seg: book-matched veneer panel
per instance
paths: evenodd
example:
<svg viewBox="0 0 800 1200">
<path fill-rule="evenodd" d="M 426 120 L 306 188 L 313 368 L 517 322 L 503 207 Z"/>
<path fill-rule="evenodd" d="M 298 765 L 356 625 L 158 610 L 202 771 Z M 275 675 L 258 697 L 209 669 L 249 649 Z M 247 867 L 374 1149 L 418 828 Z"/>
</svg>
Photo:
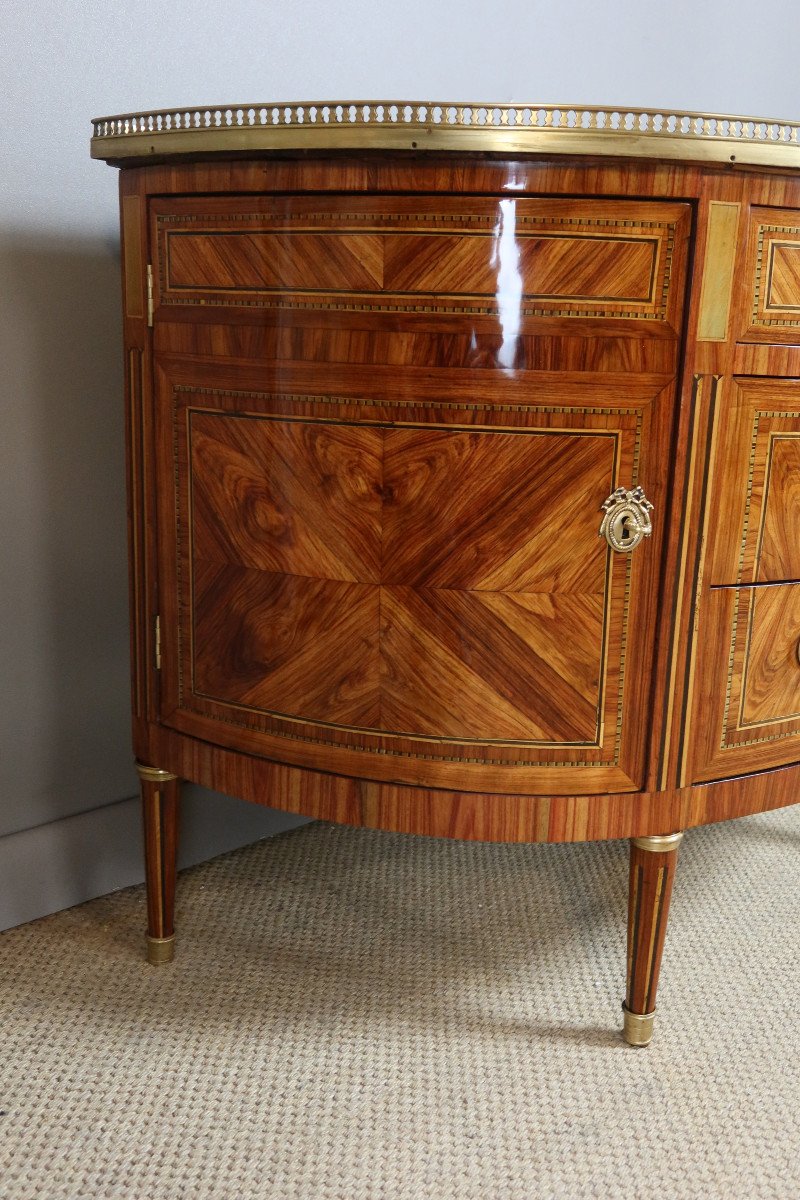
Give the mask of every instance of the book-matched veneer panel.
<svg viewBox="0 0 800 1200">
<path fill-rule="evenodd" d="M 800 580 L 800 540 L 796 534 L 800 524 L 800 384 L 797 380 L 737 378 L 723 382 L 714 476 L 716 481 L 713 520 L 710 527 L 710 568 L 708 583 L 720 586 Z"/>
<path fill-rule="evenodd" d="M 337 424 L 300 420 L 266 420 L 245 410 L 240 413 L 212 409 L 186 408 L 189 467 L 191 473 L 192 533 L 198 558 L 289 576 L 367 583 L 379 582 L 381 565 L 383 450 L 384 430 L 374 425 Z"/>
<path fill-rule="evenodd" d="M 742 625 L 734 655 L 734 674 L 737 681 L 736 694 L 732 693 L 732 701 L 739 697 L 736 732 L 749 730 L 768 724 L 785 725 L 789 722 L 800 721 L 800 584 L 753 589 L 747 600 L 746 622 L 741 620 L 743 613 L 738 613 L 737 630 Z"/>
<path fill-rule="evenodd" d="M 704 597 L 700 610 L 695 696 L 687 774 L 692 781 L 699 782 L 770 768 L 800 759 L 800 583 L 713 589 Z"/>
<path fill-rule="evenodd" d="M 475 787 L 575 790 L 634 787 L 642 772 L 642 725 L 632 717 L 647 688 L 659 562 L 660 530 L 632 556 L 612 554 L 598 534 L 602 503 L 616 486 L 644 482 L 659 511 L 665 491 L 664 454 L 672 403 L 672 387 L 629 378 L 622 394 L 616 382 L 541 375 L 513 379 L 487 371 L 465 400 L 459 372 L 365 370 L 296 364 L 222 366 L 163 357 L 157 374 L 160 463 L 162 626 L 162 719 L 178 730 L 271 756 L 375 778 L 450 785 L 466 768 Z"/>
<path fill-rule="evenodd" d="M 156 252 L 156 304 L 165 316 L 173 306 L 190 306 L 397 314 L 469 315 L 501 326 L 514 341 L 521 328 L 544 318 L 607 320 L 678 329 L 691 209 L 685 204 L 617 200 L 456 196 L 264 196 L 157 199 L 152 202 L 152 237 Z"/>
</svg>

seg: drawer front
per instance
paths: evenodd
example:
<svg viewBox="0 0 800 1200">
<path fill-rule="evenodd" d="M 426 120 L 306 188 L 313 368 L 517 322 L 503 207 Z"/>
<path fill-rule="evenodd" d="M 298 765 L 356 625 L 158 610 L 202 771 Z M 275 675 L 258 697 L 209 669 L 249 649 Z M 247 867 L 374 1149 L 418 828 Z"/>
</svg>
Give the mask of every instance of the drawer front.
<svg viewBox="0 0 800 1200">
<path fill-rule="evenodd" d="M 704 603 L 699 629 L 700 654 L 695 672 L 696 688 L 691 740 L 691 779 L 696 782 L 738 774 L 744 774 L 800 760 L 800 583 L 755 587 L 714 589 Z"/>
<path fill-rule="evenodd" d="M 711 584 L 720 585 L 800 581 L 800 384 L 797 380 L 735 379 L 723 391 L 724 414 L 721 418 L 714 465 L 714 511 L 710 530 L 712 539 Z"/>
<path fill-rule="evenodd" d="M 647 702 L 664 501 L 663 456 L 650 448 L 668 424 L 672 393 L 632 384 L 624 404 L 615 385 L 555 383 L 546 377 L 508 385 L 503 406 L 467 401 L 457 376 L 350 370 L 351 397 L 310 385 L 330 377 L 329 367 L 281 366 L 280 390 L 264 391 L 264 368 L 202 364 L 164 359 L 157 372 L 162 660 L 161 720 L 182 732 L 287 762 L 367 777 L 472 790 L 558 793 L 634 790 L 642 778 L 646 723 L 638 719 Z M 654 534 L 631 554 L 613 553 L 599 534 L 603 502 L 617 486 L 642 482 L 654 504 Z"/>
<path fill-rule="evenodd" d="M 740 293 L 739 340 L 748 342 L 785 343 L 796 344 L 800 335 L 800 210 L 762 207 L 753 207 L 750 211 L 746 263 Z"/>
<path fill-rule="evenodd" d="M 473 197 L 337 196 L 275 196 L 154 201 L 152 237 L 156 250 L 156 306 L 166 311 L 183 308 L 282 309 L 392 315 L 406 313 L 435 318 L 463 314 L 514 329 L 547 319 L 638 322 L 644 333 L 678 327 L 680 289 L 689 225 L 689 206 L 656 202 Z"/>
</svg>

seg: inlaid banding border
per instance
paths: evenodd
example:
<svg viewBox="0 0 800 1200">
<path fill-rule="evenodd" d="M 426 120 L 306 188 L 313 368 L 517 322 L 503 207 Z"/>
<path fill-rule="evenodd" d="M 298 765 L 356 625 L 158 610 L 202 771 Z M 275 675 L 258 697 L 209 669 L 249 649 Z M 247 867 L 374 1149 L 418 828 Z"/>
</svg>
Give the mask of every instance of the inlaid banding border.
<svg viewBox="0 0 800 1200">
<path fill-rule="evenodd" d="M 527 741 L 457 738 L 392 732 L 341 726 L 274 712 L 269 713 L 211 697 L 212 703 L 228 710 L 231 715 L 212 714 L 194 705 L 184 686 L 187 674 L 191 677 L 193 653 L 185 644 L 183 631 L 187 618 L 182 563 L 185 557 L 191 562 L 192 550 L 184 545 L 184 529 L 191 529 L 191 512 L 182 516 L 179 462 L 181 432 L 188 442 L 191 412 L 281 420 L 292 419 L 290 414 L 237 411 L 217 407 L 185 408 L 185 428 L 177 416 L 182 396 L 191 395 L 257 400 L 261 403 L 396 408 L 398 402 L 326 395 L 273 393 L 175 384 L 172 389 L 172 415 L 176 521 L 176 580 L 178 596 L 177 662 L 178 708 L 254 732 L 278 736 L 308 744 L 347 748 L 361 753 L 437 762 L 473 763 L 492 766 L 537 767 L 613 767 L 620 766 L 632 565 L 630 556 L 626 556 L 623 594 L 616 713 L 610 756 L 552 761 L 535 758 L 508 759 L 475 755 L 475 747 L 558 749 L 570 746 L 601 749 L 606 695 L 608 630 L 611 617 L 611 551 L 606 556 L 601 676 L 598 692 L 598 739 L 591 743 Z M 447 401 L 404 402 L 407 406 L 452 412 L 467 411 L 515 412 L 529 416 L 535 412 L 569 415 L 613 415 L 635 418 L 632 453 L 634 483 L 638 477 L 643 413 L 639 408 L 586 407 L 582 406 L 458 404 Z M 621 431 L 548 427 L 512 426 L 405 421 L 402 427 L 441 428 L 450 431 L 514 432 L 520 434 L 567 433 L 571 435 L 606 436 L 615 439 L 614 476 L 618 475 Z M 465 755 L 431 754 L 432 745 L 464 747 Z M 335 734 L 351 733 L 362 737 L 364 745 L 338 739 Z M 401 749 L 384 744 L 391 737 L 411 744 L 414 749 Z M 350 419 L 326 418 L 325 423 L 358 424 Z M 262 715 L 260 721 L 248 716 L 256 712 Z M 191 629 L 191 598 L 187 620 Z"/>
<path fill-rule="evenodd" d="M 789 305 L 771 303 L 772 282 L 775 251 L 778 247 L 790 247 L 800 253 L 800 226 L 791 226 L 775 224 L 759 224 L 758 229 L 755 270 L 751 316 L 751 326 L 758 328 L 793 328 L 800 327 L 800 304 Z M 793 235 L 797 240 L 785 240 L 769 237 L 766 264 L 764 260 L 766 235 L 772 234 Z M 783 315 L 772 317 L 766 314 L 773 312 L 784 314 L 795 311 L 799 314 L 796 318 Z"/>
<path fill-rule="evenodd" d="M 287 236 L 304 233 L 374 233 L 384 237 L 458 232 L 462 237 L 485 236 L 495 228 L 496 214 L 468 212 L 458 213 L 384 213 L 365 211 L 338 213 L 325 211 L 275 214 L 280 224 L 270 224 L 271 214 L 260 212 L 226 214 L 158 213 L 157 218 L 159 305 L 206 307 L 211 304 L 231 307 L 378 313 L 465 314 L 490 317 L 498 315 L 499 300 L 487 304 L 484 293 L 419 291 L 405 292 L 387 291 L 383 300 L 381 290 L 254 286 L 249 288 L 183 284 L 181 290 L 203 295 L 177 294 L 170 277 L 170 241 L 185 234 Z M 548 318 L 667 321 L 676 236 L 676 222 L 623 217 L 583 216 L 542 216 L 520 213 L 515 216 L 516 239 L 574 240 L 647 243 L 652 247 L 652 264 L 647 297 L 559 296 L 529 293 L 531 300 L 519 302 L 519 315 L 528 318 Z M 231 229 L 233 224 L 253 226 L 245 229 Z M 419 302 L 413 303 L 409 296 L 419 296 Z M 201 227 L 189 231 L 187 224 Z"/>
</svg>

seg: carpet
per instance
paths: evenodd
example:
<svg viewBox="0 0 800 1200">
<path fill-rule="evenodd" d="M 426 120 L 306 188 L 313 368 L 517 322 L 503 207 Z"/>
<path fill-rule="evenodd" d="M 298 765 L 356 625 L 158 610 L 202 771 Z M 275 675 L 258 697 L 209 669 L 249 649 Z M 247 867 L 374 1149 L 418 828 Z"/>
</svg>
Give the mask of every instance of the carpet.
<svg viewBox="0 0 800 1200">
<path fill-rule="evenodd" d="M 790 809 L 689 832 L 681 848 L 652 1045 L 630 1049 L 619 1037 L 624 979 L 627 843 L 615 842 L 568 846 L 469 844 L 312 823 L 188 870 L 179 879 L 176 961 L 155 969 L 143 961 L 144 889 L 132 888 L 0 934 L 0 1196 L 5 1200 L 449 1200 L 543 1200 L 550 1197 L 788 1198 L 800 1196 L 800 1034 L 795 1010 L 800 981 L 800 810 Z"/>
</svg>

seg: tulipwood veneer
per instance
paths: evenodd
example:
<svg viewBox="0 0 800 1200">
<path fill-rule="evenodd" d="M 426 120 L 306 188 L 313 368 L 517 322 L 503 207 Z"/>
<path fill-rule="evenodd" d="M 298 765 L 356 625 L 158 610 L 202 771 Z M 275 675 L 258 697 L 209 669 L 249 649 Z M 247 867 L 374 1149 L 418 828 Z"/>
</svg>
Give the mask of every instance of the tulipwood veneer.
<svg viewBox="0 0 800 1200">
<path fill-rule="evenodd" d="M 318 107 L 131 115 L 97 120 L 92 153 L 120 164 L 126 361 L 133 725 L 145 807 L 151 961 L 171 956 L 178 779 L 311 816 L 421 834 L 516 841 L 632 837 L 626 1037 L 636 1045 L 649 1041 L 679 834 L 692 826 L 794 802 L 800 761 L 800 560 L 793 535 L 800 510 L 800 131 L 797 126 L 635 112 L 627 124 L 593 109 L 574 121 L 552 108 L 496 109 L 478 142 L 478 108 L 325 108 L 328 130 L 313 126 Z"/>
</svg>

